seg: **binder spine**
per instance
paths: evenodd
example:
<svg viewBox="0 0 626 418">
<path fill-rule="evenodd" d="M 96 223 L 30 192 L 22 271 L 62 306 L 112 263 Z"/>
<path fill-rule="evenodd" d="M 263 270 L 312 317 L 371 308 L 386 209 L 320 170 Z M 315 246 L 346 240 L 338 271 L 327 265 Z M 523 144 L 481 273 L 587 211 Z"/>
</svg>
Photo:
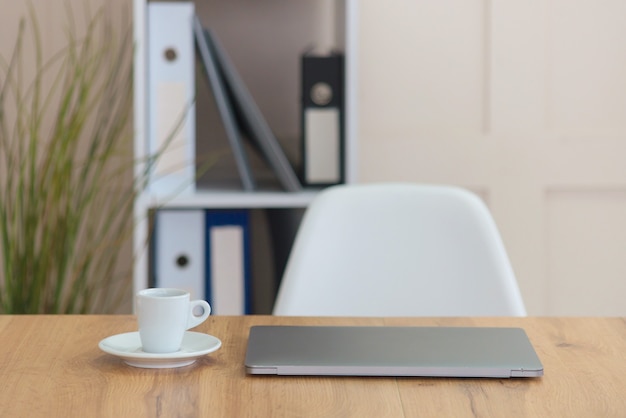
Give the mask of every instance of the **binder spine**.
<svg viewBox="0 0 626 418">
<path fill-rule="evenodd" d="M 181 288 L 190 292 L 192 299 L 205 299 L 205 265 L 204 261 L 205 245 L 204 210 L 160 209 L 155 212 L 154 255 L 154 287 L 163 287 Z"/>
<path fill-rule="evenodd" d="M 327 186 L 344 182 L 345 177 L 344 158 L 344 83 L 343 79 L 344 69 L 344 58 L 342 54 L 336 53 L 325 55 L 303 54 L 301 67 L 302 73 L 302 114 L 301 118 L 302 138 L 302 170 L 300 175 L 302 184 L 308 186 Z"/>
<path fill-rule="evenodd" d="M 207 300 L 211 305 L 214 313 L 220 315 L 238 315 L 251 313 L 252 309 L 250 247 L 250 230 L 249 209 L 213 209 L 206 211 L 206 257 L 206 290 Z"/>
<path fill-rule="evenodd" d="M 154 195 L 167 197 L 176 194 L 191 194 L 195 189 L 195 83 L 194 66 L 195 58 L 192 25 L 195 5 L 191 2 L 167 3 L 150 2 L 148 6 L 147 36 L 148 40 L 148 77 L 148 143 L 146 148 L 151 162 L 149 191 Z"/>
</svg>

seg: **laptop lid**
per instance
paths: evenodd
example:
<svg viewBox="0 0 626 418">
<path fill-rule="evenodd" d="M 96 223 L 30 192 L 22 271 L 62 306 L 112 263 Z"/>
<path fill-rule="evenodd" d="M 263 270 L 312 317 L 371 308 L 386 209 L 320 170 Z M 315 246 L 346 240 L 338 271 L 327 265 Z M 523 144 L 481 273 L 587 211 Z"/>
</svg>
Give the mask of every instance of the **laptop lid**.
<svg viewBox="0 0 626 418">
<path fill-rule="evenodd" d="M 245 363 L 246 371 L 250 374 L 291 375 L 386 376 L 477 377 L 493 377 L 498 378 L 543 376 L 543 367 L 523 328 L 443 327 L 342 326 L 253 326 L 250 330 Z"/>
</svg>

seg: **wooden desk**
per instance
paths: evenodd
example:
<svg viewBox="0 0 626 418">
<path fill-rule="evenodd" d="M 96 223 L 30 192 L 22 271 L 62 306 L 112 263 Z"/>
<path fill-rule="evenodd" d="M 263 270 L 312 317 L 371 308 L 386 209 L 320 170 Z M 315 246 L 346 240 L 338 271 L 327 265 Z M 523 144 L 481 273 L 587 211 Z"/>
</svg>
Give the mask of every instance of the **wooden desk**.
<svg viewBox="0 0 626 418">
<path fill-rule="evenodd" d="M 5 417 L 171 417 L 318 416 L 322 417 L 483 416 L 511 417 L 528 416 L 626 417 L 626 318 L 519 318 L 449 319 L 289 318 L 262 316 L 234 317 L 213 317 L 196 329 L 216 336 L 224 342 L 222 348 L 187 367 L 176 369 L 140 369 L 127 366 L 120 359 L 99 351 L 98 342 L 108 336 L 137 329 L 133 316 L 0 316 L 0 416 Z M 542 378 L 518 379 L 367 378 L 246 376 L 243 365 L 249 326 L 257 324 L 372 325 L 519 326 L 525 329 L 545 367 L 545 374 Z"/>
</svg>

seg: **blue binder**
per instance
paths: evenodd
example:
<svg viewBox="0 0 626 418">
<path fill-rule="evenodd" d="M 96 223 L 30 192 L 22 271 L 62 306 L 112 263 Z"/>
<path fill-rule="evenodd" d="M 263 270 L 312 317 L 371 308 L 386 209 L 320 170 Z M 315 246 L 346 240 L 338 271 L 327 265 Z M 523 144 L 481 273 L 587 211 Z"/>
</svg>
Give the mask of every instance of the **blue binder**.
<svg viewBox="0 0 626 418">
<path fill-rule="evenodd" d="M 237 315 L 251 313 L 252 303 L 251 293 L 250 250 L 250 229 L 249 210 L 243 209 L 213 209 L 205 211 L 206 239 L 205 257 L 206 265 L 206 299 L 211 305 L 215 314 L 226 315 Z"/>
</svg>

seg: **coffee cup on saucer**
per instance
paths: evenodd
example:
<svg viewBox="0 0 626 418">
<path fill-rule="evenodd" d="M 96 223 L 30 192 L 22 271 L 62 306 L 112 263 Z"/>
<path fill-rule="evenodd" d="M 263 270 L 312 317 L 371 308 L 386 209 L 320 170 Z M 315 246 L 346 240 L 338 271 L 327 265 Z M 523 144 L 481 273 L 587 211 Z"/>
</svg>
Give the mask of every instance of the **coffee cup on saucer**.
<svg viewBox="0 0 626 418">
<path fill-rule="evenodd" d="M 136 311 L 141 342 L 143 351 L 147 353 L 172 353 L 180 350 L 184 334 L 188 329 L 198 326 L 207 319 L 211 311 L 209 303 L 203 300 L 190 300 L 190 293 L 182 289 L 164 288 L 150 288 L 139 291 L 136 296 Z"/>
</svg>

